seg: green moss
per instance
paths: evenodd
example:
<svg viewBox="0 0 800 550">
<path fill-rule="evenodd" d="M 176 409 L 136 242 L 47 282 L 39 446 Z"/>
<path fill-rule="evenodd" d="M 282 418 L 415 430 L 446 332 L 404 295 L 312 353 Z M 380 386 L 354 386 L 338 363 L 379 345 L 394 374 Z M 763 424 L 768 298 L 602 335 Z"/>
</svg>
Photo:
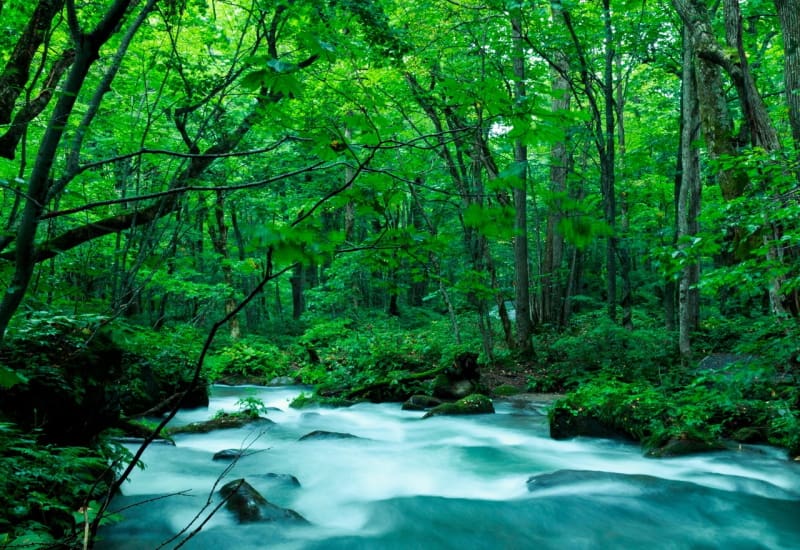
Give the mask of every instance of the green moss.
<svg viewBox="0 0 800 550">
<path fill-rule="evenodd" d="M 348 407 L 354 404 L 357 402 L 339 397 L 329 397 L 323 396 L 313 393 L 307 393 L 303 392 L 292 401 L 289 406 L 292 408 L 299 409 L 312 406 Z"/>
<path fill-rule="evenodd" d="M 218 413 L 210 420 L 203 422 L 197 422 L 186 425 L 173 428 L 169 430 L 170 434 L 193 433 L 207 433 L 214 430 L 238 428 L 256 422 L 272 422 L 261 417 L 256 413 L 250 410 L 243 410 L 230 413 L 222 411 Z"/>
<path fill-rule="evenodd" d="M 481 394 L 473 394 L 452 403 L 444 403 L 435 407 L 426 413 L 422 418 L 428 418 L 433 416 L 454 415 L 491 414 L 495 412 L 491 399 Z"/>
</svg>

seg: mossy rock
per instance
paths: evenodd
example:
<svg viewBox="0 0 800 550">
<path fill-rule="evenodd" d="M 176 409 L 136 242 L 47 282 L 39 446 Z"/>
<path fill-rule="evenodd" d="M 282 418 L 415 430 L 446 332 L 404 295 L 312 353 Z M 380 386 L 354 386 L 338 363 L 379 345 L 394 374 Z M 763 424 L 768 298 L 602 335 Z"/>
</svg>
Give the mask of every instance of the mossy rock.
<svg viewBox="0 0 800 550">
<path fill-rule="evenodd" d="M 706 441 L 690 438 L 671 438 L 664 444 L 656 448 L 651 449 L 646 452 L 646 456 L 654 458 L 662 458 L 682 456 L 692 454 L 705 453 L 723 450 L 726 448 L 720 443 L 715 441 Z"/>
<path fill-rule="evenodd" d="M 180 426 L 170 429 L 170 434 L 193 433 L 206 433 L 217 430 L 238 428 L 255 423 L 273 425 L 273 421 L 262 417 L 254 412 L 245 410 L 233 413 L 221 412 L 208 421 L 192 423 L 184 426 Z"/>
<path fill-rule="evenodd" d="M 417 394 L 418 395 L 413 395 L 403 403 L 402 410 L 413 411 L 418 411 L 429 410 L 443 403 L 441 399 L 432 396 Z"/>
<path fill-rule="evenodd" d="M 581 411 L 572 410 L 568 407 L 560 407 L 557 403 L 550 416 L 550 437 L 556 440 L 561 440 L 579 436 L 615 439 L 630 439 L 629 433 L 608 424 L 585 410 Z"/>
<path fill-rule="evenodd" d="M 426 413 L 422 418 L 428 418 L 433 416 L 456 415 L 493 414 L 495 411 L 491 399 L 485 395 L 479 394 L 473 394 L 452 403 L 444 403 L 435 407 Z"/>
</svg>

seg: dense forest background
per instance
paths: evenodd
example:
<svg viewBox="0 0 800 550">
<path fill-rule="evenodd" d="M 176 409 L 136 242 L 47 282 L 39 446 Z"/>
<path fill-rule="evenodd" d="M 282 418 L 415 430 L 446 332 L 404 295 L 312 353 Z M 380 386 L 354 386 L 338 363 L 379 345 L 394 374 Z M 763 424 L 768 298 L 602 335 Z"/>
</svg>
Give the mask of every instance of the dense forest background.
<svg viewBox="0 0 800 550">
<path fill-rule="evenodd" d="M 419 381 L 474 353 L 491 389 L 571 392 L 558 409 L 567 415 L 590 414 L 654 448 L 676 438 L 714 443 L 723 438 L 772 442 L 800 454 L 797 381 L 800 254 L 800 2 L 794 0 L 553 1 L 451 0 L 107 0 L 0 0 L 0 282 L 1 383 L 6 400 L 0 432 L 6 469 L 25 471 L 27 487 L 0 476 L 10 503 L 0 524 L 0 542 L 64 536 L 96 518 L 75 503 L 95 490 L 98 467 L 125 463 L 99 434 L 119 420 L 151 412 L 191 382 L 267 382 L 281 375 L 316 387 L 315 398 L 346 402 L 352 398 L 392 399 L 427 390 Z M 93 420 L 78 430 L 58 415 L 71 407 Z M 51 465 L 54 452 L 71 465 L 86 461 L 84 474 Z M 108 387 L 121 380 L 122 403 L 109 411 Z M 54 388 L 73 397 L 52 402 Z M 154 391 L 159 376 L 173 384 Z"/>
</svg>

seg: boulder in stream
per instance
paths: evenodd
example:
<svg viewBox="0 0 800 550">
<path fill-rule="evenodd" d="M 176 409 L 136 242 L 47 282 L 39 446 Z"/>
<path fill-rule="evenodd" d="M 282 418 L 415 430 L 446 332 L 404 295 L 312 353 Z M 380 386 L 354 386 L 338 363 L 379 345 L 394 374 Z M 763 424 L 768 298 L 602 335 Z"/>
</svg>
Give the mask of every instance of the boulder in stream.
<svg viewBox="0 0 800 550">
<path fill-rule="evenodd" d="M 703 453 L 723 450 L 725 447 L 721 443 L 712 441 L 711 442 L 690 438 L 671 438 L 662 445 L 658 447 L 648 450 L 645 456 L 656 458 L 673 457 L 699 453 Z"/>
<path fill-rule="evenodd" d="M 472 394 L 453 403 L 444 403 L 435 407 L 426 413 L 422 418 L 428 418 L 433 416 L 452 415 L 493 414 L 495 411 L 491 399 L 481 394 Z"/>
<path fill-rule="evenodd" d="M 214 454 L 212 460 L 217 461 L 231 461 L 239 459 L 256 453 L 261 451 L 256 450 L 238 449 L 224 449 Z"/>
<path fill-rule="evenodd" d="M 640 474 L 628 474 L 602 471 L 562 469 L 558 471 L 540 474 L 529 477 L 526 483 L 529 492 L 535 492 L 567 487 L 581 486 L 584 492 L 593 486 L 599 492 L 609 491 L 609 485 L 634 485 L 640 490 L 654 490 L 661 484 L 671 483 L 666 480 L 661 480 L 652 476 Z"/>
<path fill-rule="evenodd" d="M 233 413 L 221 412 L 211 419 L 203 422 L 196 422 L 170 429 L 170 434 L 189 433 L 207 433 L 215 430 L 224 429 L 240 428 L 250 424 L 256 424 L 265 429 L 275 424 L 272 420 L 262 417 L 247 410 Z"/>
<path fill-rule="evenodd" d="M 587 411 L 577 411 L 556 406 L 553 410 L 550 419 L 550 437 L 556 440 L 561 440 L 579 436 L 602 438 L 615 438 L 630 439 L 629 435 L 623 431 L 612 426 L 595 417 Z"/>
<path fill-rule="evenodd" d="M 271 503 L 266 499 L 243 478 L 239 478 L 224 485 L 219 491 L 222 497 L 226 499 L 225 507 L 233 514 L 239 523 L 266 522 L 278 522 L 309 523 L 301 515 L 293 510 L 280 507 Z"/>
<path fill-rule="evenodd" d="M 402 410 L 419 411 L 428 410 L 442 404 L 442 400 L 436 397 L 420 394 L 412 395 L 412 396 L 403 403 Z"/>
<path fill-rule="evenodd" d="M 294 475 L 283 473 L 275 473 L 271 472 L 263 475 L 259 475 L 257 476 L 270 482 L 271 484 L 289 487 L 299 487 L 302 485 Z"/>
<path fill-rule="evenodd" d="M 362 439 L 350 433 L 337 432 L 333 432 L 322 430 L 315 430 L 300 437 L 298 441 L 326 439 Z"/>
</svg>

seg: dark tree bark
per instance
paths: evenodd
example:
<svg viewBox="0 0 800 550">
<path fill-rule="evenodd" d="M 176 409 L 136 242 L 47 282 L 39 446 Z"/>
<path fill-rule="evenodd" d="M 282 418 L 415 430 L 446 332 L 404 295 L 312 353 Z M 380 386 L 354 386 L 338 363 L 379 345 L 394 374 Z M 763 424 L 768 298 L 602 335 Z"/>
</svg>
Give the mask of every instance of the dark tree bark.
<svg viewBox="0 0 800 550">
<path fill-rule="evenodd" d="M 699 152 L 695 145 L 700 135 L 699 102 L 697 92 L 697 74 L 695 70 L 694 54 L 688 29 L 684 27 L 681 114 L 681 150 L 680 183 L 677 206 L 678 244 L 679 250 L 685 251 L 690 245 L 689 240 L 699 232 L 699 225 L 698 221 L 701 189 Z M 685 362 L 690 361 L 692 356 L 691 341 L 691 333 L 699 326 L 699 292 L 696 286 L 699 281 L 699 263 L 683 257 L 686 264 L 680 275 L 679 290 L 679 348 L 681 356 Z"/>
<path fill-rule="evenodd" d="M 223 281 L 230 289 L 230 293 L 225 299 L 225 315 L 232 315 L 237 306 L 239 301 L 234 294 L 235 284 L 228 243 L 228 227 L 225 217 L 225 197 L 223 192 L 218 190 L 215 194 L 216 198 L 213 209 L 214 215 L 214 223 L 208 223 L 210 239 L 215 252 L 221 257 L 220 268 L 223 275 Z M 241 335 L 241 326 L 237 316 L 231 316 L 229 323 L 231 340 L 238 340 Z"/>
<path fill-rule="evenodd" d="M 517 138 L 514 143 L 514 160 L 518 179 L 512 192 L 514 209 L 514 236 L 513 245 L 514 249 L 515 309 L 516 333 L 515 346 L 519 354 L 525 358 L 533 355 L 532 333 L 533 329 L 531 309 L 529 264 L 527 208 L 528 168 L 527 147 L 521 139 Z M 526 99 L 525 66 L 525 59 L 522 35 L 522 20 L 518 8 L 511 17 L 513 51 L 514 99 L 520 103 Z"/>
<path fill-rule="evenodd" d="M 774 0 L 779 17 L 784 45 L 784 77 L 786 101 L 788 108 L 789 118 L 795 150 L 800 152 L 800 0 Z"/>
<path fill-rule="evenodd" d="M 30 78 L 31 66 L 37 51 L 45 39 L 50 30 L 54 18 L 62 9 L 64 5 L 64 0 L 40 0 L 35 9 L 27 26 L 18 40 L 0 77 L 0 125 L 11 122 L 15 104 Z"/>
<path fill-rule="evenodd" d="M 292 271 L 292 274 L 290 280 L 292 299 L 292 317 L 295 321 L 300 319 L 305 309 L 304 289 L 305 285 L 305 272 L 301 264 L 297 264 Z"/>
<path fill-rule="evenodd" d="M 768 152 L 778 151 L 780 147 L 778 135 L 750 71 L 747 57 L 742 44 L 742 20 L 738 0 L 724 0 L 725 38 L 727 47 L 723 48 L 717 41 L 705 3 L 701 0 L 673 0 L 673 4 L 681 17 L 691 38 L 691 44 L 697 58 L 697 78 L 701 125 L 712 158 L 737 157 L 739 145 L 750 145 L 762 148 Z M 741 138 L 734 136 L 720 77 L 720 67 L 724 70 L 735 86 L 743 115 L 743 129 L 748 143 L 741 143 Z M 719 180 L 723 196 L 727 201 L 743 195 L 749 183 L 749 177 L 743 169 L 721 169 Z M 767 222 L 762 232 L 768 261 L 780 261 L 780 251 L 769 241 L 780 235 L 780 228 Z M 786 312 L 783 303 L 780 278 L 775 278 L 770 282 L 768 294 L 772 311 L 778 316 L 784 316 Z M 740 249 L 738 256 L 748 253 L 750 248 L 740 228 L 732 228 L 734 249 Z M 726 260 L 732 262 L 734 257 L 730 256 Z"/>
<path fill-rule="evenodd" d="M 562 275 L 565 249 L 565 240 L 559 228 L 563 215 L 560 198 L 567 194 L 567 177 L 572 168 L 572 158 L 568 149 L 569 141 L 569 132 L 565 131 L 564 139 L 552 144 L 550 152 L 550 190 L 555 199 L 548 211 L 544 252 L 541 268 L 541 322 L 556 327 L 562 327 L 567 322 L 565 305 L 568 284 Z M 564 53 L 558 52 L 554 61 L 555 67 L 551 70 L 552 78 L 551 89 L 552 93 L 551 110 L 555 113 L 569 111 L 571 100 L 570 84 L 564 75 L 569 73 L 569 60 Z M 553 5 L 553 17 L 559 17 L 554 3 Z"/>
<path fill-rule="evenodd" d="M 15 116 L 13 122 L 9 128 L 0 138 L 0 156 L 9 159 L 14 159 L 17 147 L 29 123 L 35 119 L 45 108 L 49 103 L 58 84 L 64 73 L 73 61 L 75 56 L 75 51 L 71 49 L 65 52 L 54 64 L 46 78 L 39 95 L 20 109 Z"/>
</svg>

